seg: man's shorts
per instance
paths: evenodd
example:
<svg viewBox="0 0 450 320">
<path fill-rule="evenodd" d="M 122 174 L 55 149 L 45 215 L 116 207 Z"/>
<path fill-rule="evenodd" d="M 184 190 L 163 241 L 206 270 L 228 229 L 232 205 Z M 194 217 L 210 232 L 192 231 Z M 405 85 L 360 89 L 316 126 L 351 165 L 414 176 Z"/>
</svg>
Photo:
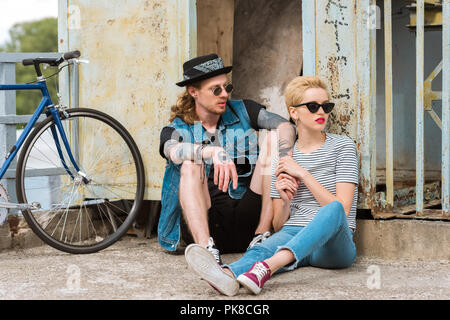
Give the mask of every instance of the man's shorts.
<svg viewBox="0 0 450 320">
<path fill-rule="evenodd" d="M 250 242 L 254 236 L 255 230 L 259 222 L 262 205 L 262 199 L 261 195 L 254 193 L 249 187 L 241 199 L 232 199 L 225 193 L 211 197 L 211 207 L 208 212 L 210 233 L 214 240 L 216 247 L 222 253 L 232 253 L 245 252 Z M 183 217 L 181 220 L 181 227 L 182 239 L 188 244 L 194 242 L 190 232 L 187 227 Z"/>
</svg>

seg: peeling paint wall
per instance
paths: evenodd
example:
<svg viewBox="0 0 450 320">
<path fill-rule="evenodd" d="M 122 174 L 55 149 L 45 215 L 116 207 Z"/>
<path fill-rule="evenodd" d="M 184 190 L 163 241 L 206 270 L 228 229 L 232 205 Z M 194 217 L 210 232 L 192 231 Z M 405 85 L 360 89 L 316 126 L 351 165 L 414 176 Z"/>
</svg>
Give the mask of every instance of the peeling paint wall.
<svg viewBox="0 0 450 320">
<path fill-rule="evenodd" d="M 304 37 L 309 39 L 304 45 L 304 67 L 313 65 L 315 68 L 307 68 L 308 74 L 314 74 L 320 76 L 327 84 L 336 107 L 330 115 L 330 120 L 326 130 L 330 132 L 349 136 L 355 141 L 358 152 L 360 168 L 359 200 L 358 208 L 372 208 L 376 190 L 375 161 L 376 150 L 375 115 L 375 76 L 375 56 L 376 52 L 375 31 L 369 28 L 369 6 L 374 1 L 370 0 L 325 0 L 315 0 L 302 3 L 304 22 Z"/>
<path fill-rule="evenodd" d="M 80 89 L 79 106 L 100 110 L 118 119 L 129 131 L 135 140 L 140 150 L 146 171 L 147 185 L 145 199 L 159 200 L 165 163 L 159 154 L 159 136 L 161 128 L 168 123 L 171 105 L 175 103 L 177 94 L 182 90 L 174 84 L 182 78 L 182 63 L 196 54 L 196 27 L 194 2 L 190 0 L 127 0 L 100 0 L 96 1 L 80 0 L 59 1 L 59 51 L 80 50 L 83 58 L 89 60 L 90 64 L 80 65 Z M 69 80 L 63 77 L 60 87 L 64 88 Z"/>
<path fill-rule="evenodd" d="M 357 122 L 356 111 L 358 92 L 356 69 L 356 18 L 353 9 L 356 5 L 354 0 L 335 1 L 329 0 L 327 1 L 318 1 L 316 9 L 316 74 L 324 78 L 329 88 L 333 101 L 337 104 L 337 108 L 330 114 L 330 122 L 328 130 L 334 133 L 346 135 L 356 140 L 357 132 Z"/>
</svg>

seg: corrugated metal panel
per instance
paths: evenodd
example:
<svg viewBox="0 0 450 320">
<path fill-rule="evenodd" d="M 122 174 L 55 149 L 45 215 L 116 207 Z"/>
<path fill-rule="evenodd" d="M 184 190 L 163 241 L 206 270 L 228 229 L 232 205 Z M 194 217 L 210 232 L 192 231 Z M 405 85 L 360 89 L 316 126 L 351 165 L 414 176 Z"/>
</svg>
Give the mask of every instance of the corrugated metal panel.
<svg viewBox="0 0 450 320">
<path fill-rule="evenodd" d="M 424 183 L 424 4 L 424 0 L 417 0 L 417 7 L 416 50 L 416 210 L 419 215 L 423 213 L 424 205 L 423 207 Z"/>
<path fill-rule="evenodd" d="M 359 72 L 357 72 L 358 94 L 358 99 L 356 109 L 358 125 L 358 130 L 356 140 L 359 153 L 360 165 L 359 208 L 371 208 L 376 189 L 376 134 L 375 130 L 376 122 L 376 32 L 377 22 L 375 0 L 364 0 L 357 2 L 357 27 L 356 49 L 357 53 L 356 60 L 356 64 Z"/>
<path fill-rule="evenodd" d="M 392 208 L 394 205 L 394 191 L 393 182 L 394 178 L 393 157 L 393 94 L 392 55 L 392 4 L 391 0 L 384 0 L 384 27 L 385 49 L 385 122 L 386 134 L 385 132 L 386 148 L 386 203 Z"/>
</svg>

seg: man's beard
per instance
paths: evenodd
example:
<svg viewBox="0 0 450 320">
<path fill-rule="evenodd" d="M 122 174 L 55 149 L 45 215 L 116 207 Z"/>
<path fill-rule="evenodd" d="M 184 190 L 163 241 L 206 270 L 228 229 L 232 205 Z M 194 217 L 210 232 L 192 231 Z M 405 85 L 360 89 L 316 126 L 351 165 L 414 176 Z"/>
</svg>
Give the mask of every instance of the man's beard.
<svg viewBox="0 0 450 320">
<path fill-rule="evenodd" d="M 225 113 L 226 111 L 226 106 L 223 110 L 216 105 L 213 107 L 208 106 L 206 109 L 211 113 L 218 115 L 221 115 Z"/>
</svg>

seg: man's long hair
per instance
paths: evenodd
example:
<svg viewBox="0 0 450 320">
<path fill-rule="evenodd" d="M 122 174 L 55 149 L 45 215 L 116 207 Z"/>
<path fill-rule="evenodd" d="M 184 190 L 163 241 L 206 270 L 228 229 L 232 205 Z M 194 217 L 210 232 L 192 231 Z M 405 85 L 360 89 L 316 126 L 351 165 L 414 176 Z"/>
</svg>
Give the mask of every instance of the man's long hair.
<svg viewBox="0 0 450 320">
<path fill-rule="evenodd" d="M 199 121 L 198 115 L 196 113 L 195 106 L 195 102 L 194 98 L 190 95 L 188 91 L 188 87 L 186 87 L 186 90 L 177 97 L 176 104 L 171 107 L 171 113 L 169 121 L 171 122 L 177 117 L 184 121 L 184 122 L 188 124 L 192 124 L 196 121 Z M 188 85 L 194 87 L 198 89 L 200 88 L 200 84 L 198 83 Z"/>
</svg>

